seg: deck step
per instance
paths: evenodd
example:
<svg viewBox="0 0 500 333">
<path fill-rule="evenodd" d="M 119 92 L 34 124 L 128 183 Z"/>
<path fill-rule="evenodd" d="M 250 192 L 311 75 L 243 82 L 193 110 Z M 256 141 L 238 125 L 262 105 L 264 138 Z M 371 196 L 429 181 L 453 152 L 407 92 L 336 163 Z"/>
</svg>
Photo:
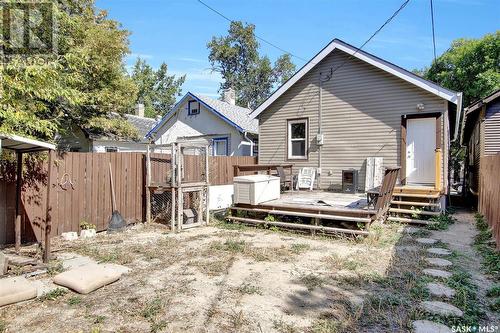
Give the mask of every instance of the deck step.
<svg viewBox="0 0 500 333">
<path fill-rule="evenodd" d="M 413 224 L 430 225 L 436 223 L 432 221 L 430 221 L 417 219 L 405 218 L 389 216 L 387 219 L 388 221 L 395 222 L 404 223 Z"/>
<path fill-rule="evenodd" d="M 392 200 L 391 203 L 392 204 L 398 205 L 413 206 L 432 207 L 440 207 L 440 204 L 438 203 L 421 202 L 405 201 Z"/>
<path fill-rule="evenodd" d="M 325 214 L 315 213 L 310 213 L 295 211 L 289 211 L 273 209 L 257 208 L 250 208 L 234 206 L 230 208 L 233 210 L 237 210 L 253 212 L 259 212 L 272 214 L 294 216 L 307 217 L 325 219 L 339 221 L 369 223 L 372 221 L 370 218 L 353 216 L 345 216 Z"/>
<path fill-rule="evenodd" d="M 268 221 L 257 219 L 245 218 L 230 216 L 226 219 L 230 220 L 245 223 L 269 225 L 281 227 L 298 229 L 319 231 L 337 233 L 345 233 L 359 235 L 368 235 L 370 232 L 363 230 L 357 230 L 338 228 L 332 227 L 328 227 L 316 225 L 309 225 L 296 223 L 292 223 L 276 221 Z"/>
<path fill-rule="evenodd" d="M 414 214 L 420 215 L 437 216 L 441 214 L 441 212 L 425 211 L 424 210 L 420 211 L 408 209 L 391 208 L 390 207 L 389 212 L 395 213 Z"/>
<path fill-rule="evenodd" d="M 393 192 L 393 197 L 401 197 L 418 198 L 437 199 L 441 198 L 439 193 L 425 194 L 424 194 L 404 193 Z"/>
</svg>

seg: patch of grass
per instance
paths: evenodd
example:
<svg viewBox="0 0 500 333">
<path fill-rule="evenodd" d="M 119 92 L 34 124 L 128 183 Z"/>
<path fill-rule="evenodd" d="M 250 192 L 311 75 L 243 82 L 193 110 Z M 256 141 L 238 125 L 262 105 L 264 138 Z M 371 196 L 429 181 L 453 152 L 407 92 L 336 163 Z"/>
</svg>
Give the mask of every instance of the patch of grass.
<svg viewBox="0 0 500 333">
<path fill-rule="evenodd" d="M 92 321 L 94 325 L 95 324 L 101 324 L 105 322 L 103 321 L 105 321 L 107 317 L 103 315 L 98 315 L 94 317 Z"/>
<path fill-rule="evenodd" d="M 496 279 L 500 279 L 500 252 L 496 251 L 496 250 L 493 244 L 491 230 L 487 222 L 484 217 L 480 213 L 475 215 L 476 222 L 476 226 L 479 232 L 475 239 L 474 244 L 475 248 L 481 255 L 483 259 L 482 261 L 482 265 L 486 272 L 491 275 Z"/>
<path fill-rule="evenodd" d="M 486 296 L 491 297 L 500 297 L 500 284 L 496 284 L 488 290 L 486 294 Z"/>
<path fill-rule="evenodd" d="M 67 304 L 71 306 L 75 306 L 81 304 L 82 300 L 83 299 L 79 296 L 72 296 L 68 299 Z"/>
<path fill-rule="evenodd" d="M 489 304 L 489 306 L 490 310 L 494 312 L 500 313 L 500 298 L 498 298 Z"/>
<path fill-rule="evenodd" d="M 262 289 L 259 287 L 246 282 L 243 282 L 238 288 L 238 292 L 239 292 L 242 294 L 250 294 L 248 295 L 255 294 L 262 295 Z"/>
<path fill-rule="evenodd" d="M 246 244 L 244 240 L 230 239 L 225 239 L 227 240 L 223 243 L 219 241 L 213 242 L 210 245 L 210 249 L 218 250 L 221 251 L 225 251 L 233 253 L 241 253 L 245 250 Z"/>
<path fill-rule="evenodd" d="M 306 273 L 308 274 L 303 274 L 299 276 L 298 281 L 305 286 L 310 291 L 314 290 L 315 288 L 320 287 L 326 282 L 324 278 L 316 274 L 312 273 Z"/>
<path fill-rule="evenodd" d="M 222 219 L 215 217 L 211 217 L 211 225 L 212 225 L 218 228 L 226 230 L 234 230 L 243 231 L 248 229 L 248 226 L 238 223 L 227 221 L 226 219 L 222 218 Z"/>
<path fill-rule="evenodd" d="M 239 332 L 243 326 L 248 325 L 249 321 L 244 314 L 242 310 L 238 311 L 233 310 L 231 314 L 229 315 L 229 319 L 231 330 L 231 332 Z"/>
<path fill-rule="evenodd" d="M 428 225 L 427 224 L 427 228 L 431 230 L 444 230 L 448 229 L 449 225 L 455 223 L 455 219 L 447 212 L 436 216 L 434 216 L 429 219 L 429 221 L 434 222 L 436 222 Z"/>
<path fill-rule="evenodd" d="M 53 276 L 64 271 L 64 269 L 63 262 L 59 260 L 53 260 L 51 261 L 50 261 L 48 266 L 47 269 L 47 274 L 51 276 Z"/>
<path fill-rule="evenodd" d="M 447 280 L 447 285 L 451 288 L 455 289 L 456 293 L 455 297 L 452 300 L 452 304 L 460 309 L 465 313 L 462 319 L 457 320 L 456 324 L 469 325 L 478 325 L 481 318 L 485 317 L 477 298 L 477 286 L 473 284 L 471 277 L 469 273 L 459 268 L 455 268 L 452 277 Z"/>
<path fill-rule="evenodd" d="M 6 332 L 7 324 L 4 320 L 0 319 L 0 333 L 2 333 Z"/>
<path fill-rule="evenodd" d="M 42 295 L 39 299 L 41 301 L 53 301 L 67 294 L 69 290 L 61 288 L 57 288 L 53 290 L 52 290 L 49 292 Z"/>
<path fill-rule="evenodd" d="M 151 320 L 159 314 L 163 307 L 163 303 L 161 299 L 162 298 L 156 297 L 145 305 L 143 308 L 140 313 L 142 317 L 146 319 Z"/>
<path fill-rule="evenodd" d="M 304 252 L 310 249 L 310 245 L 309 244 L 301 243 L 295 243 L 291 245 L 291 251 L 295 254 L 299 254 Z"/>
<path fill-rule="evenodd" d="M 285 322 L 283 319 L 276 319 L 274 320 L 273 321 L 273 327 L 277 332 L 282 333 L 299 333 L 300 331 L 296 326 L 290 323 Z"/>
<path fill-rule="evenodd" d="M 369 234 L 363 241 L 366 245 L 378 247 L 390 247 L 396 245 L 400 241 L 403 236 L 401 232 L 402 225 L 397 223 L 393 223 L 385 224 L 375 223 L 370 226 Z"/>
<path fill-rule="evenodd" d="M 167 321 L 163 320 L 159 320 L 161 321 L 153 321 L 150 326 L 150 332 L 153 333 L 160 332 L 164 330 L 168 325 Z"/>
<path fill-rule="evenodd" d="M 116 247 L 110 249 L 95 245 L 84 245 L 82 246 L 73 248 L 73 250 L 81 255 L 87 256 L 91 257 L 100 263 L 108 263 L 127 264 L 133 261 L 133 257 L 131 253 L 130 249 L 123 249 Z"/>
<path fill-rule="evenodd" d="M 336 333 L 341 332 L 342 322 L 338 320 L 332 319 L 319 319 L 315 320 L 310 328 L 310 332 L 315 333 Z"/>
<path fill-rule="evenodd" d="M 343 257 L 336 254 L 326 257 L 324 260 L 329 267 L 333 269 L 341 270 L 345 270 L 356 271 L 360 268 L 367 266 L 364 262 L 360 261 L 360 259 L 355 257 L 356 256 Z"/>
</svg>

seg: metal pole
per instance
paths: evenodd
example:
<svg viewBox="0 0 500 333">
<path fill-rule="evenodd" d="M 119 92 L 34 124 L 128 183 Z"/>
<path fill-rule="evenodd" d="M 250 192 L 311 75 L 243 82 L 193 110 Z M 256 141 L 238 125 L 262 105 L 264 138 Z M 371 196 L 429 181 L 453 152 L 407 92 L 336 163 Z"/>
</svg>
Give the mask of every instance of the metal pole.
<svg viewBox="0 0 500 333">
<path fill-rule="evenodd" d="M 151 222 L 151 194 L 150 189 L 151 179 L 151 175 L 150 154 L 150 146 L 148 143 L 147 147 L 146 162 L 146 222 L 149 223 Z"/>
<path fill-rule="evenodd" d="M 21 242 L 21 197 L 22 175 L 22 152 L 16 152 L 17 158 L 17 164 L 16 187 L 16 207 L 15 230 L 15 250 L 17 254 L 19 254 Z"/>
<path fill-rule="evenodd" d="M 206 185 L 206 215 L 205 224 L 208 225 L 210 217 L 209 212 L 209 189 L 210 185 L 209 170 L 209 147 L 208 144 L 205 148 L 205 162 Z"/>
<path fill-rule="evenodd" d="M 52 223 L 50 214 L 51 210 L 50 203 L 50 199 L 52 183 L 52 163 L 54 151 L 49 151 L 48 162 L 47 188 L 46 209 L 45 237 L 45 241 L 43 258 L 43 262 L 45 263 L 49 262 L 50 258 L 50 248 L 51 246 L 50 241 L 51 225 Z"/>
</svg>

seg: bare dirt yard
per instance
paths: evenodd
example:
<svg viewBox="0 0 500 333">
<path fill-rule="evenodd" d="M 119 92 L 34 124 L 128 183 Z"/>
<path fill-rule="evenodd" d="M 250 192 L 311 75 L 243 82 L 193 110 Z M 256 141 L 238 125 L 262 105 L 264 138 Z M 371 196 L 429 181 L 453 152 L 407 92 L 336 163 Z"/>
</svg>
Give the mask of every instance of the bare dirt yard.
<svg viewBox="0 0 500 333">
<path fill-rule="evenodd" d="M 160 225 L 137 226 L 120 234 L 99 234 L 96 238 L 69 242 L 58 241 L 55 245 L 56 254 L 73 253 L 88 256 L 100 262 L 112 262 L 132 268 L 120 280 L 85 296 L 58 288 L 40 299 L 0 308 L 0 322 L 5 332 L 350 332 L 409 332 L 412 320 L 422 318 L 423 314 L 417 305 L 427 295 L 420 276 L 425 250 L 400 225 L 387 225 L 372 228 L 372 235 L 367 238 L 349 239 L 304 235 L 268 229 L 259 229 L 237 225 L 220 223 L 209 227 L 202 227 L 173 234 Z M 426 236 L 429 232 L 421 229 L 416 235 Z M 37 279 L 51 279 L 46 274 Z M 56 261 L 54 271 L 61 270 Z"/>
</svg>

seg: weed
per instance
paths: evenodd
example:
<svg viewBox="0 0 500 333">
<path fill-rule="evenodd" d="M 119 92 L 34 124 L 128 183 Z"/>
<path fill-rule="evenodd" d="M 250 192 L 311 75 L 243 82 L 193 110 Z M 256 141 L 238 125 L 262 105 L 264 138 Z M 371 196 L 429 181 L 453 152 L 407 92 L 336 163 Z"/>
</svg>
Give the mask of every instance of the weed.
<svg viewBox="0 0 500 333">
<path fill-rule="evenodd" d="M 63 296 L 68 293 L 68 290 L 66 289 L 61 288 L 57 288 L 52 290 L 51 291 L 44 294 L 38 299 L 41 301 L 52 301 L 58 299 L 58 298 Z"/>
<path fill-rule="evenodd" d="M 242 294 L 255 294 L 262 295 L 262 291 L 260 287 L 256 286 L 246 282 L 245 282 L 238 287 L 238 291 Z"/>
<path fill-rule="evenodd" d="M 96 229 L 96 225 L 90 223 L 85 220 L 82 220 L 79 225 L 81 230 L 83 230 Z"/>
<path fill-rule="evenodd" d="M 309 273 L 307 274 L 303 274 L 298 278 L 299 282 L 303 284 L 310 291 L 314 290 L 315 288 L 320 287 L 325 283 L 325 279 L 322 277 L 313 273 Z"/>
<path fill-rule="evenodd" d="M 2 333 L 6 332 L 7 324 L 4 320 L 0 319 L 0 333 Z"/>
<path fill-rule="evenodd" d="M 53 276 L 64 271 L 64 267 L 62 261 L 58 260 L 52 260 L 54 261 L 50 261 L 48 266 L 47 269 L 47 274 L 51 276 Z"/>
<path fill-rule="evenodd" d="M 434 216 L 429 219 L 429 221 L 434 222 L 434 223 L 427 225 L 427 228 L 431 230 L 444 230 L 448 229 L 449 225 L 450 225 L 456 222 L 455 221 L 453 217 L 446 212 L 441 214 L 437 216 Z"/>
<path fill-rule="evenodd" d="M 294 325 L 286 322 L 282 319 L 276 319 L 274 320 L 273 321 L 273 328 L 280 333 L 296 333 L 300 332 Z"/>
<path fill-rule="evenodd" d="M 500 297 L 500 284 L 496 284 L 488 290 L 486 294 L 486 296 L 491 297 Z"/>
<path fill-rule="evenodd" d="M 68 305 L 73 306 L 81 304 L 82 300 L 83 299 L 79 296 L 72 296 L 68 299 L 67 303 Z"/>
<path fill-rule="evenodd" d="M 475 214 L 476 226 L 479 232 L 475 239 L 474 244 L 476 249 L 481 255 L 483 259 L 482 262 L 483 267 L 487 272 L 497 279 L 500 279 L 500 252 L 498 252 L 490 242 L 492 239 L 492 235 L 491 230 L 487 222 L 481 214 Z"/>
<path fill-rule="evenodd" d="M 155 321 L 151 322 L 150 328 L 150 332 L 153 333 L 159 332 L 164 330 L 168 325 L 167 321 L 163 320 L 159 320 L 161 321 Z"/>
<path fill-rule="evenodd" d="M 94 317 L 92 321 L 94 325 L 95 324 L 100 324 L 104 323 L 105 319 L 106 321 L 106 316 L 100 315 L 98 315 Z"/>
<path fill-rule="evenodd" d="M 145 318 L 145 319 L 152 320 L 155 316 L 159 314 L 162 309 L 163 305 L 161 298 L 157 297 L 145 305 L 141 312 L 141 316 Z"/>
<path fill-rule="evenodd" d="M 326 319 L 318 319 L 314 321 L 310 329 L 311 333 L 334 333 L 341 332 L 342 324 L 340 321 L 333 319 L 330 318 Z"/>
<path fill-rule="evenodd" d="M 270 222 L 275 222 L 276 220 L 274 215 L 272 215 L 268 214 L 264 219 L 265 221 Z"/>
<path fill-rule="evenodd" d="M 234 309 L 230 315 L 230 321 L 232 330 L 230 331 L 236 332 L 240 331 L 240 330 L 243 326 L 248 324 L 248 320 L 241 309 L 238 313 Z"/>
<path fill-rule="evenodd" d="M 230 252 L 233 253 L 241 253 L 245 250 L 245 246 L 246 244 L 244 240 L 240 240 L 228 239 L 223 243 L 218 241 L 216 242 L 211 243 L 210 248 L 212 249 Z"/>
<path fill-rule="evenodd" d="M 500 313 L 500 298 L 498 298 L 493 301 L 489 305 L 490 310 L 494 312 Z"/>
<path fill-rule="evenodd" d="M 291 245 L 291 250 L 293 253 L 298 254 L 305 252 L 305 251 L 310 249 L 310 245 L 302 243 L 295 243 Z"/>
</svg>

